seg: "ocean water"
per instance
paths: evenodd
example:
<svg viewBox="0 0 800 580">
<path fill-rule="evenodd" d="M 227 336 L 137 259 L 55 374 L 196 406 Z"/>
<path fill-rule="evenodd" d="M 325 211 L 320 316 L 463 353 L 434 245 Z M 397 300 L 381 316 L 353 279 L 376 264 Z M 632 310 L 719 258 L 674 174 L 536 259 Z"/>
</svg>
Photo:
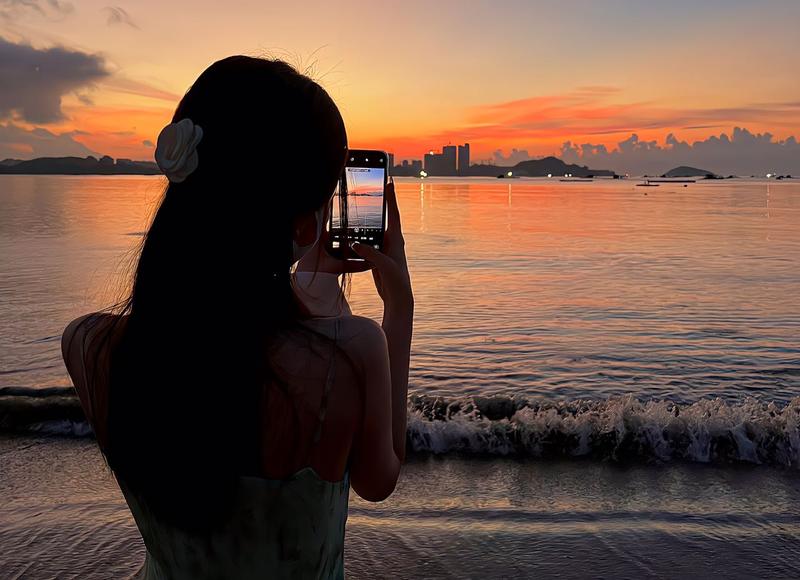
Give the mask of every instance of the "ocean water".
<svg viewBox="0 0 800 580">
<path fill-rule="evenodd" d="M 493 577 L 533 575 L 663 577 L 680 568 L 689 576 L 722 569 L 722 577 L 797 577 L 798 519 L 800 448 L 800 181 L 724 180 L 638 189 L 635 180 L 574 182 L 539 179 L 396 179 L 416 303 L 409 401 L 409 444 L 415 453 L 402 478 L 400 493 L 378 507 L 356 501 L 348 526 L 350 571 L 357 577 L 445 577 Z M 0 566 L 22 577 L 61 566 L 64 577 L 86 577 L 104 562 L 122 574 L 141 558 L 141 542 L 112 479 L 104 474 L 61 361 L 59 335 L 70 320 L 119 298 L 135 244 L 148 223 L 163 188 L 163 177 L 0 176 L 0 431 L 0 498 L 0 544 L 11 547 Z M 382 309 L 368 274 L 354 276 L 350 299 L 355 312 L 379 318 Z M 382 561 L 369 550 L 378 543 L 391 553 Z M 580 560 L 572 569 L 563 568 L 570 553 Z M 98 473 L 87 473 L 75 465 L 98 466 Z"/>
<path fill-rule="evenodd" d="M 542 179 L 399 179 L 397 187 L 417 305 L 410 380 L 411 443 L 415 449 L 533 455 L 598 455 L 604 457 L 633 453 L 655 459 L 736 460 L 793 465 L 800 463 L 797 427 L 800 398 L 800 181 L 725 180 L 638 188 L 635 180 L 572 182 Z M 85 434 L 77 405 L 69 400 L 69 379 L 61 360 L 59 342 L 62 329 L 72 318 L 111 303 L 124 289 L 135 245 L 153 213 L 165 182 L 159 177 L 0 176 L 0 358 L 0 425 Z M 354 276 L 350 298 L 355 312 L 379 318 L 382 309 L 368 273 Z"/>
</svg>

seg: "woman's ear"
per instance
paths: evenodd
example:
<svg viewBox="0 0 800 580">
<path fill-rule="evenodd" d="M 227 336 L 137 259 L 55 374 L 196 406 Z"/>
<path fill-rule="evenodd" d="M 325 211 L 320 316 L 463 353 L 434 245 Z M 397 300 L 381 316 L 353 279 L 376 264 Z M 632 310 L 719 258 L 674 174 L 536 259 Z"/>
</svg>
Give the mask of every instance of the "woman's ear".
<svg viewBox="0 0 800 580">
<path fill-rule="evenodd" d="M 330 213 L 331 209 L 331 204 L 326 202 L 323 206 L 321 214 L 322 224 L 322 231 L 324 232 L 326 228 L 326 225 L 329 220 Z"/>
<path fill-rule="evenodd" d="M 293 238 L 297 245 L 303 247 L 314 243 L 317 236 L 317 213 L 312 211 L 295 218 L 293 228 Z"/>
<path fill-rule="evenodd" d="M 292 232 L 292 236 L 297 245 L 302 247 L 314 243 L 317 239 L 317 233 L 325 231 L 325 222 L 328 218 L 328 204 L 324 204 L 322 212 L 316 210 L 295 218 Z M 317 219 L 321 220 L 318 224 Z"/>
</svg>

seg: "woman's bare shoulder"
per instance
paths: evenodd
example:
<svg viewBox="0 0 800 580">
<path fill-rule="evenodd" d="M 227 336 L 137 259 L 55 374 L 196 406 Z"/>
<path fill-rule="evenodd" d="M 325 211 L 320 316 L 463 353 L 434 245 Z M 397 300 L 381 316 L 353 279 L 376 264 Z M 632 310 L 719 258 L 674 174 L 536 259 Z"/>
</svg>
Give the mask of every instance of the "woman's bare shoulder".
<svg viewBox="0 0 800 580">
<path fill-rule="evenodd" d="M 334 325 L 338 325 L 338 342 L 345 352 L 355 360 L 362 360 L 366 356 L 373 356 L 376 349 L 385 348 L 386 340 L 382 327 L 372 318 L 349 314 L 333 318 L 325 318 L 313 319 L 317 329 L 332 338 L 334 330 Z"/>
<path fill-rule="evenodd" d="M 83 358 L 83 345 L 110 329 L 113 324 L 125 321 L 127 317 L 111 313 L 93 312 L 76 318 L 68 324 L 62 334 L 61 345 L 63 358 L 68 370 L 72 376 L 82 378 Z"/>
<path fill-rule="evenodd" d="M 352 359 L 359 362 L 366 367 L 370 367 L 376 356 L 382 356 L 388 354 L 386 337 L 380 324 L 368 317 L 351 315 L 342 317 L 342 346 Z"/>
<path fill-rule="evenodd" d="M 65 328 L 62 335 L 62 352 L 68 352 L 72 350 L 72 346 L 76 339 L 83 338 L 88 338 L 106 330 L 114 323 L 125 319 L 125 317 L 112 313 L 95 312 L 83 315 L 71 321 Z"/>
</svg>

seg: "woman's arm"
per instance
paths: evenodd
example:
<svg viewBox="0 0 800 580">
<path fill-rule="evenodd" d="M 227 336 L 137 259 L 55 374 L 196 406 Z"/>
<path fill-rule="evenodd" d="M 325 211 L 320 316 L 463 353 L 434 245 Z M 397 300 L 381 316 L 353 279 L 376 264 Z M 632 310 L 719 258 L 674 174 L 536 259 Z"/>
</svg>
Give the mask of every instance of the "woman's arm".
<svg viewBox="0 0 800 580">
<path fill-rule="evenodd" d="M 352 249 L 373 266 L 372 271 L 377 290 L 384 303 L 384 313 L 382 327 L 386 339 L 388 356 L 390 362 L 392 417 L 392 430 L 395 453 L 401 461 L 405 461 L 406 443 L 408 381 L 411 342 L 413 327 L 414 300 L 405 252 L 405 243 L 402 233 L 400 216 L 393 181 L 386 188 L 387 215 L 388 221 L 384 239 L 384 251 L 381 252 L 368 245 L 355 243 Z"/>
<path fill-rule="evenodd" d="M 382 501 L 393 492 L 399 475 L 402 459 L 397 453 L 394 440 L 394 403 L 392 393 L 392 381 L 387 340 L 383 330 L 373 319 L 352 316 L 350 320 L 354 328 L 355 337 L 348 346 L 353 358 L 358 362 L 360 374 L 363 378 L 363 414 L 354 439 L 350 467 L 352 487 L 360 497 L 368 501 Z"/>
<path fill-rule="evenodd" d="M 402 308 L 385 308 L 382 326 L 386 339 L 388 356 L 390 363 L 392 414 L 392 426 L 394 449 L 400 461 L 405 461 L 406 447 L 408 381 L 410 357 L 410 350 L 413 322 L 413 303 Z"/>
<path fill-rule="evenodd" d="M 97 434 L 98 427 L 103 431 L 103 427 L 97 425 L 97 401 L 93 399 L 87 385 L 86 364 L 84 357 L 84 344 L 87 340 L 89 321 L 97 317 L 97 313 L 90 313 L 76 319 L 69 323 L 63 332 L 61 342 L 62 358 L 80 402 L 88 423 Z"/>
</svg>

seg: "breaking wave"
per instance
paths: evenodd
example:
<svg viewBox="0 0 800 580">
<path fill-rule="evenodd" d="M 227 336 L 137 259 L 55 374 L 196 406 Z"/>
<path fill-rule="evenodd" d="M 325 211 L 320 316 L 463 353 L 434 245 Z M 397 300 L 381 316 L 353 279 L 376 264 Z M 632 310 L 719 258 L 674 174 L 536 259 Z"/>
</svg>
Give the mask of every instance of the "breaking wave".
<svg viewBox="0 0 800 580">
<path fill-rule="evenodd" d="M 783 405 L 752 398 L 732 402 L 717 398 L 685 403 L 662 400 L 641 401 L 632 396 L 562 401 L 502 395 L 449 397 L 414 394 L 409 397 L 407 437 L 410 450 L 417 453 L 491 455 L 545 458 L 585 457 L 615 461 L 648 461 L 663 462 L 677 460 L 707 463 L 748 463 L 800 467 L 800 396 Z M 33 389 L 0 387 L 0 430 L 66 436 L 86 437 L 92 434 L 72 387 Z"/>
<path fill-rule="evenodd" d="M 641 401 L 631 396 L 558 402 L 506 396 L 472 397 L 450 399 L 423 395 L 412 395 L 409 400 L 408 436 L 412 450 L 417 452 L 507 455 L 543 458 L 548 457 L 588 457 L 619 461 L 633 460 L 713 462 L 740 462 L 800 467 L 800 397 L 783 406 L 750 398 L 734 404 L 720 399 L 706 399 L 684 404 L 661 400 Z"/>
</svg>

